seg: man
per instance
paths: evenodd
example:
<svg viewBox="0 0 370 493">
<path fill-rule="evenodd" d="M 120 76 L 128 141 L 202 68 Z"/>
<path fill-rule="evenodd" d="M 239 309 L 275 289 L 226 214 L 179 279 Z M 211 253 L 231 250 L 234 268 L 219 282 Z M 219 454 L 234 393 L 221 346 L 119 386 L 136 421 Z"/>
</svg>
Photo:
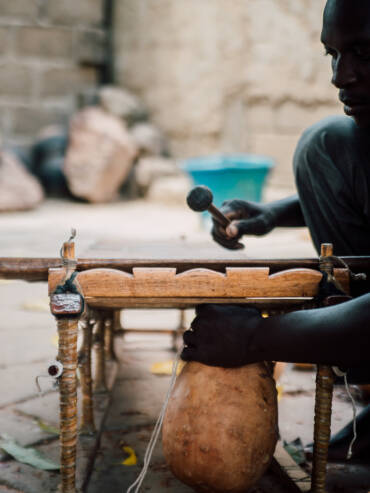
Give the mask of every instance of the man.
<svg viewBox="0 0 370 493">
<path fill-rule="evenodd" d="M 370 255 L 370 2 L 366 0 L 328 0 L 325 8 L 321 38 L 325 51 L 331 58 L 333 76 L 331 81 L 339 90 L 339 98 L 344 104 L 344 110 L 347 116 L 327 118 L 305 131 L 297 146 L 294 158 L 294 167 L 298 196 L 263 205 L 237 200 L 226 202 L 222 210 L 233 221 L 226 231 L 215 222 L 212 233 L 215 240 L 227 248 L 239 248 L 239 238 L 245 234 L 264 235 L 277 226 L 308 226 L 315 246 L 319 252 L 321 243 L 333 243 L 335 255 Z M 370 382 L 369 362 L 370 348 L 370 293 L 337 306 L 291 313 L 264 319 L 256 309 L 238 306 L 205 305 L 198 307 L 191 329 L 184 334 L 185 347 L 182 354 L 183 360 L 195 360 L 211 365 L 231 367 L 264 360 L 323 363 L 352 369 Z M 358 420 L 359 435 L 368 439 L 356 441 L 353 453 L 359 457 L 370 452 L 370 408 L 364 411 Z M 329 452 L 333 458 L 344 458 L 350 437 L 348 428 L 332 440 Z"/>
</svg>

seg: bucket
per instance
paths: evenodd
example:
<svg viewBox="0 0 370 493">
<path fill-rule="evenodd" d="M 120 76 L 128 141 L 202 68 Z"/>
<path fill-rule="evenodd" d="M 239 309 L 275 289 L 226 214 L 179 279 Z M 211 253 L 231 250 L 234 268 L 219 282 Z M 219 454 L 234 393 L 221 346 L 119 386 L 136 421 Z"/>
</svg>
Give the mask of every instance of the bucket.
<svg viewBox="0 0 370 493">
<path fill-rule="evenodd" d="M 195 186 L 200 185 L 205 185 L 211 189 L 214 198 L 213 203 L 219 208 L 225 200 L 235 199 L 239 199 L 257 202 L 261 202 L 263 189 L 268 174 L 274 165 L 274 161 L 271 158 L 252 154 L 233 154 L 231 155 L 220 155 L 190 158 L 182 161 L 182 169 L 189 174 L 193 181 Z"/>
</svg>

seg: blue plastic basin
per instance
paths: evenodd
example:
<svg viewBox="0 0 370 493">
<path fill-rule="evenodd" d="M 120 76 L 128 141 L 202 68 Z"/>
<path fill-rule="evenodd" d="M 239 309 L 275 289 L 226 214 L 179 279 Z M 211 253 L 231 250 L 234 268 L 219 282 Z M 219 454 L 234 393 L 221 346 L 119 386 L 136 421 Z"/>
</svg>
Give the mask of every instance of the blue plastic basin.
<svg viewBox="0 0 370 493">
<path fill-rule="evenodd" d="M 234 154 L 232 155 L 221 155 L 191 158 L 187 159 L 182 162 L 182 169 L 190 175 L 195 185 L 204 185 L 210 188 L 213 194 L 215 206 L 220 206 L 225 200 L 234 199 L 240 199 L 253 201 L 257 202 L 261 201 L 263 188 L 267 176 L 269 172 L 274 165 L 274 161 L 270 158 L 262 156 L 250 154 Z"/>
</svg>

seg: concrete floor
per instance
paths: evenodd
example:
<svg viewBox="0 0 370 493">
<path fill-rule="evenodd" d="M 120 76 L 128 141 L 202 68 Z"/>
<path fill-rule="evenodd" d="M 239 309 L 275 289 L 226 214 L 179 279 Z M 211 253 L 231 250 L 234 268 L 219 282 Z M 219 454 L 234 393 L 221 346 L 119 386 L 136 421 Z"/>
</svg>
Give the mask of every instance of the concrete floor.
<svg viewBox="0 0 370 493">
<path fill-rule="evenodd" d="M 212 244 L 208 234 L 202 227 L 196 214 L 179 205 L 168 205 L 143 201 L 123 202 L 106 205 L 94 205 L 57 201 L 47 201 L 38 210 L 22 213 L 4 214 L 0 216 L 0 257 L 16 256 L 57 257 L 61 244 L 68 238 L 71 227 L 76 227 L 78 234 L 76 241 L 78 257 L 97 242 L 125 242 L 129 245 L 160 244 L 166 243 L 170 250 L 172 242 L 185 241 L 191 255 L 196 248 L 190 250 L 190 245 L 206 245 L 210 256 L 221 257 L 226 255 L 225 250 Z M 38 396 L 35 385 L 35 377 L 44 373 L 48 361 L 54 358 L 57 352 L 55 323 L 48 311 L 47 286 L 43 283 L 29 284 L 18 281 L 0 281 L 0 364 L 1 368 L 0 389 L 0 434 L 6 433 L 25 445 L 34 445 L 52 457 L 58 458 L 57 437 L 44 426 L 58 426 L 58 403 L 57 394 L 46 379 L 42 381 L 43 389 L 49 391 L 42 397 Z M 165 335 L 149 336 L 132 334 L 117 342 L 117 350 L 120 360 L 117 379 L 113 392 L 113 402 L 102 433 L 101 445 L 87 491 L 91 493 L 100 492 L 104 489 L 110 493 L 123 492 L 138 474 L 151 429 L 161 407 L 169 382 L 169 377 L 153 375 L 150 370 L 152 362 L 169 361 L 173 356 L 170 337 Z M 306 443 L 312 441 L 314 373 L 296 371 L 288 364 L 280 381 L 282 396 L 279 405 L 279 424 L 282 438 L 289 441 L 299 437 Z M 314 257 L 315 253 L 305 229 L 276 230 L 266 238 L 247 238 L 243 255 L 253 258 Z M 43 472 L 4 457 L 0 464 L 0 492 L 47 493 L 56 491 L 59 480 L 58 473 Z M 166 468 L 159 443 L 154 455 L 151 469 L 143 489 L 155 493 L 165 491 L 180 492 L 192 491 L 177 481 Z M 124 323 L 131 326 L 169 328 L 177 324 L 178 311 L 138 311 L 124 312 Z M 334 432 L 352 417 L 351 406 L 340 388 L 335 395 L 333 413 L 333 428 Z M 370 490 L 370 478 L 364 479 L 365 483 L 342 490 L 343 474 L 329 492 L 363 493 Z M 120 464 L 127 456 L 121 447 L 131 445 L 138 457 L 138 465 L 127 466 Z M 192 317 L 190 310 L 187 314 L 189 324 Z"/>
</svg>

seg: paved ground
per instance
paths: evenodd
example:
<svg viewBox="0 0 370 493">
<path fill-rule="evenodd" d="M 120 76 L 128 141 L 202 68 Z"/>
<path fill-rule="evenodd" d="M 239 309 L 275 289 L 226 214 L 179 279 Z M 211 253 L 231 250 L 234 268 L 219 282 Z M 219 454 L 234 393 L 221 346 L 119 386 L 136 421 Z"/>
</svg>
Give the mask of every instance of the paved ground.
<svg viewBox="0 0 370 493">
<path fill-rule="evenodd" d="M 46 394 L 41 397 L 36 393 L 35 376 L 45 373 L 46 363 L 56 356 L 56 332 L 54 322 L 48 311 L 46 284 L 0 281 L 0 302 L 1 308 L 0 331 L 0 433 L 6 433 L 24 445 L 34 445 L 52 458 L 58 459 L 57 439 L 52 427 L 58 427 L 58 408 L 57 395 L 46 378 L 40 381 Z M 169 206 L 141 201 L 92 206 L 78 203 L 47 201 L 37 210 L 25 213 L 4 214 L 0 216 L 0 256 L 57 256 L 62 242 L 68 238 L 71 226 L 77 228 L 78 234 L 76 241 L 78 255 L 97 241 L 126 241 L 128 245 L 141 245 L 143 241 L 163 242 L 182 241 L 188 245 L 209 242 L 208 233 L 202 228 L 198 217 L 184 207 L 176 205 Z M 168 361 L 173 357 L 170 338 L 164 335 L 148 336 L 134 334 L 117 343 L 120 362 L 117 381 L 113 393 L 113 403 L 105 424 L 100 449 L 88 489 L 88 493 L 97 493 L 104 489 L 110 493 L 123 492 L 138 473 L 151 428 L 160 409 L 170 377 L 153 375 L 150 370 L 152 362 Z M 305 444 L 312 438 L 314 375 L 310 373 L 294 371 L 288 364 L 281 379 L 282 396 L 279 407 L 280 434 L 288 442 L 300 436 Z M 279 230 L 264 238 L 251 238 L 246 241 L 245 256 L 263 258 L 276 257 L 311 257 L 315 255 L 305 230 Z M 0 462 L 0 492 L 49 493 L 56 491 L 59 478 L 58 473 L 43 472 L 3 456 Z M 144 490 L 158 493 L 162 491 L 185 492 L 190 490 L 175 480 L 165 467 L 159 444 L 156 450 L 151 471 L 146 481 Z M 126 324 L 142 327 L 171 327 L 177 324 L 177 311 L 132 311 L 124 314 Z M 337 390 L 333 414 L 333 431 L 337 429 L 351 417 L 351 409 L 347 399 L 341 390 Z M 129 466 L 121 464 L 127 456 L 122 447 L 130 445 L 138 455 L 138 465 Z M 370 487 L 370 481 L 347 490 L 335 489 L 330 491 L 366 492 Z M 210 255 L 224 256 L 224 250 L 210 244 Z M 187 316 L 190 322 L 192 315 L 190 310 Z"/>
</svg>

